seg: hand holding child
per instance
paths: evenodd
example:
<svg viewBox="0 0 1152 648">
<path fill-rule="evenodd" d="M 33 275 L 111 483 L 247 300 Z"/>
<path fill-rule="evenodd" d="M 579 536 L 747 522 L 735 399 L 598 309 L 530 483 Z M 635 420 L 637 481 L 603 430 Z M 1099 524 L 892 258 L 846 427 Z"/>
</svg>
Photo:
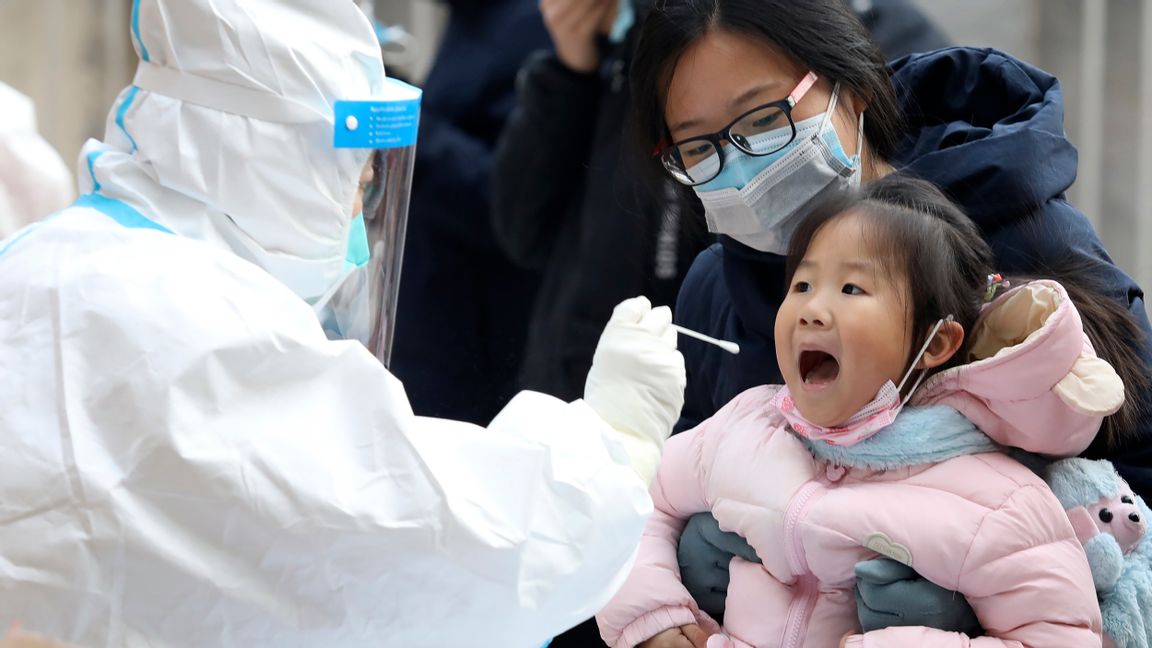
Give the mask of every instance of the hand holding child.
<svg viewBox="0 0 1152 648">
<path fill-rule="evenodd" d="M 709 634 L 696 624 L 691 624 L 667 630 L 658 634 L 637 646 L 637 648 L 705 648 Z"/>
</svg>

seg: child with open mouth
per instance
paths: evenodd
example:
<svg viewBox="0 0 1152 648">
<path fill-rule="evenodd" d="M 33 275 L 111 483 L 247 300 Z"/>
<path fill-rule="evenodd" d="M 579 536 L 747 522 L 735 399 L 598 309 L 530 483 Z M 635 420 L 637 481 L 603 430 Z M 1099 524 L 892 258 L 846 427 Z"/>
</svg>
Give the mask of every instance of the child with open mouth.
<svg viewBox="0 0 1152 648">
<path fill-rule="evenodd" d="M 1054 457 L 1078 455 L 1093 441 L 1106 417 L 1132 416 L 1121 378 L 1141 371 L 1114 357 L 1116 369 L 1093 350 L 1114 348 L 1130 321 L 1128 312 L 1076 284 L 1076 274 L 1007 287 L 991 266 L 993 255 L 972 221 L 930 184 L 894 175 L 822 202 L 797 228 L 788 251 L 788 292 L 775 323 L 776 352 L 786 385 L 757 387 L 744 392 L 703 424 L 670 440 L 651 492 L 655 505 L 633 571 L 613 600 L 597 617 L 603 639 L 611 646 L 633 648 L 754 646 L 791 648 L 1101 646 L 1101 616 L 1088 562 L 1060 504 L 1042 479 L 1005 452 L 1010 447 Z M 986 633 L 981 639 L 924 627 L 892 627 L 862 633 L 857 618 L 854 565 L 881 556 L 906 564 L 929 580 L 966 598 Z M 763 564 L 733 558 L 723 627 L 701 610 L 678 579 L 677 542 L 689 516 L 710 511 L 724 530 L 739 532 L 755 550 Z M 1080 311 L 1102 314 L 1116 327 L 1084 327 Z"/>
</svg>

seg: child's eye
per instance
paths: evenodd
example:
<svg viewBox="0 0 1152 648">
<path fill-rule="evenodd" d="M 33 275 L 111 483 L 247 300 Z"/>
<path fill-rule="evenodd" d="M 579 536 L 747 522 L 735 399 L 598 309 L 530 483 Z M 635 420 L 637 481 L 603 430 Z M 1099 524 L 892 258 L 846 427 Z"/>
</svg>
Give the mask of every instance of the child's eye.
<svg viewBox="0 0 1152 648">
<path fill-rule="evenodd" d="M 1125 504 L 1133 504 L 1133 501 L 1131 497 L 1127 496 L 1122 496 L 1121 498 L 1121 502 Z"/>
<path fill-rule="evenodd" d="M 793 291 L 801 293 L 807 292 L 811 290 L 811 286 L 808 282 L 800 281 L 795 283 L 793 287 Z"/>
<path fill-rule="evenodd" d="M 842 293 L 852 295 L 857 295 L 864 294 L 864 290 L 858 286 L 854 284 L 845 284 L 842 289 Z"/>
</svg>

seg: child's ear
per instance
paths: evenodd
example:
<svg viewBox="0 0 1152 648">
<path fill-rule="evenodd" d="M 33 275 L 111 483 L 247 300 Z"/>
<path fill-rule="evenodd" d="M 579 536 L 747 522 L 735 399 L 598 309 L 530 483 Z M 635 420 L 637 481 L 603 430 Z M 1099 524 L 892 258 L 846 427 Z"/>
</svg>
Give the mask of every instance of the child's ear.
<svg viewBox="0 0 1152 648">
<path fill-rule="evenodd" d="M 930 369 L 942 365 L 953 357 L 963 343 L 965 334 L 961 325 L 950 319 L 944 322 L 930 342 L 918 365 L 919 369 Z"/>
</svg>

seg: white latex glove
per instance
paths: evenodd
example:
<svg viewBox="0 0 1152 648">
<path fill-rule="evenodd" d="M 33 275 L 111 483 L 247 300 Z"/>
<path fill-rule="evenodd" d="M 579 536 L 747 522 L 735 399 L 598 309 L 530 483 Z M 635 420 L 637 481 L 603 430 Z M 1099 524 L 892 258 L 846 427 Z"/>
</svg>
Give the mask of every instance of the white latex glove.
<svg viewBox="0 0 1152 648">
<path fill-rule="evenodd" d="M 600 338 L 586 382 L 584 397 L 588 405 L 616 431 L 629 453 L 632 467 L 645 483 L 650 483 L 658 467 L 663 445 L 680 413 L 683 404 L 686 375 L 683 357 L 676 348 L 677 334 L 671 327 L 671 310 L 665 306 L 653 309 L 647 297 L 635 297 L 617 305 Z"/>
</svg>

